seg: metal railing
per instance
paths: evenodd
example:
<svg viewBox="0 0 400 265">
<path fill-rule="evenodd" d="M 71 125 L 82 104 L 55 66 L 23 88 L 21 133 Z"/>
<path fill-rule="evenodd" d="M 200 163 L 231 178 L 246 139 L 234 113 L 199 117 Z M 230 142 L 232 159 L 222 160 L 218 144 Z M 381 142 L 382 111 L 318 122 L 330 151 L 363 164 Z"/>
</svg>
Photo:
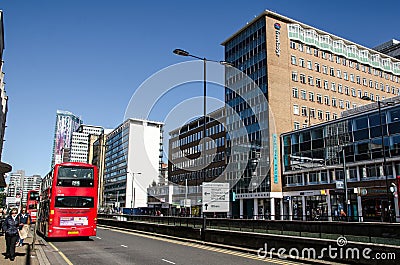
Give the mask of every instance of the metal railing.
<svg viewBox="0 0 400 265">
<path fill-rule="evenodd" d="M 206 218 L 205 223 L 205 228 L 210 229 L 236 231 L 243 232 L 268 234 L 330 239 L 336 239 L 340 236 L 346 237 L 348 241 L 375 243 L 393 245 L 400 245 L 400 224 L 390 223 L 333 221 L 332 222 L 320 221 L 274 220 L 260 219 L 226 218 Z M 135 222 L 182 227 L 190 227 L 196 229 L 201 229 L 203 224 L 203 218 L 199 217 L 154 216 L 143 215 L 99 214 L 98 218 L 110 219 L 129 222 Z"/>
</svg>

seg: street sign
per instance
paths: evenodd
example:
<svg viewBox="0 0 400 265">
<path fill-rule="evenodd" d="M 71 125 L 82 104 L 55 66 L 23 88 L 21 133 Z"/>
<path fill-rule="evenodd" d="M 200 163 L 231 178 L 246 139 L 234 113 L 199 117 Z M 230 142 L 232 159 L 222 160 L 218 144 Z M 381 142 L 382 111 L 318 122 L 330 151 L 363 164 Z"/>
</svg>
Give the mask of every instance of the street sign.
<svg viewBox="0 0 400 265">
<path fill-rule="evenodd" d="M 203 182 L 202 191 L 203 212 L 229 212 L 229 183 L 219 183 L 209 182 L 204 184 Z"/>
<path fill-rule="evenodd" d="M 344 189 L 344 182 L 340 180 L 337 180 L 336 183 L 336 189 Z"/>
</svg>

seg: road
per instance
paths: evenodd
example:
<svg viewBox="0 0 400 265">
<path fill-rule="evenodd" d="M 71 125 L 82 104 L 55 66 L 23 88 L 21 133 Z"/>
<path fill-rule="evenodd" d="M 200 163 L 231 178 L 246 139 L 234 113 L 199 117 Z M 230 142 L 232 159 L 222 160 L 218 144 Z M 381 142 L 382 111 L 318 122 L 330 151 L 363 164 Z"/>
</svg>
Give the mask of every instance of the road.
<svg viewBox="0 0 400 265">
<path fill-rule="evenodd" d="M 84 241 L 80 240 L 61 240 L 50 242 L 46 253 L 51 264 L 88 264 L 92 265 L 127 264 L 160 265 L 172 265 L 177 264 L 194 265 L 205 264 L 209 265 L 234 264 L 244 264 L 248 265 L 267 264 L 276 264 L 285 265 L 298 263 L 277 259 L 263 259 L 259 258 L 254 254 L 250 254 L 218 248 L 196 243 L 186 242 L 149 235 L 109 228 L 102 228 L 98 227 L 97 237 L 92 237 L 88 240 Z"/>
</svg>

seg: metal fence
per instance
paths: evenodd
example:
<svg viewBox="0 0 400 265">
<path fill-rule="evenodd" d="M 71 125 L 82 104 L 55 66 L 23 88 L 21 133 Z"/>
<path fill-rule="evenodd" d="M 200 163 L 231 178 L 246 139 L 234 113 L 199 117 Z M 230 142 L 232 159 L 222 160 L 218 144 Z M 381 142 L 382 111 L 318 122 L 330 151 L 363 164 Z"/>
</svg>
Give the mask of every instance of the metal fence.
<svg viewBox="0 0 400 265">
<path fill-rule="evenodd" d="M 235 231 L 254 233 L 272 234 L 293 236 L 330 239 L 337 239 L 340 235 L 350 241 L 396 245 L 400 245 L 400 224 L 392 223 L 351 222 L 339 221 L 326 222 L 324 221 L 301 221 L 254 219 L 211 218 L 191 217 L 157 216 L 107 214 L 99 214 L 98 218 L 111 219 L 130 222 L 140 222 L 181 227 L 186 227 Z"/>
</svg>

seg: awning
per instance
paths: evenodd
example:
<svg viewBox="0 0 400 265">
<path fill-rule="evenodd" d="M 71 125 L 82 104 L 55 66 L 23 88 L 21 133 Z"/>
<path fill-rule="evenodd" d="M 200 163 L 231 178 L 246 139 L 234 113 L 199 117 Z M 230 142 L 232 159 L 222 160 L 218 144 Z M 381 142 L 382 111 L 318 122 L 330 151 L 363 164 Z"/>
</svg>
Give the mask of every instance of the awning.
<svg viewBox="0 0 400 265">
<path fill-rule="evenodd" d="M 8 164 L 3 162 L 0 162 L 0 187 L 6 187 L 6 184 L 4 174 L 10 172 L 12 169 L 11 165 Z"/>
</svg>

